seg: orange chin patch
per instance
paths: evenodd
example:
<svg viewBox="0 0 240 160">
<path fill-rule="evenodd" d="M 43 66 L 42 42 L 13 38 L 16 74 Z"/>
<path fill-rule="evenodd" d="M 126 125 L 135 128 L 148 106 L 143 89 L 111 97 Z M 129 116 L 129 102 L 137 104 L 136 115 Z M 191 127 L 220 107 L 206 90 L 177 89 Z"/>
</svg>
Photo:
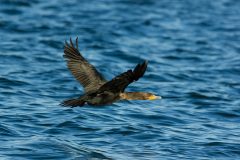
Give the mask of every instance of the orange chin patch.
<svg viewBox="0 0 240 160">
<path fill-rule="evenodd" d="M 159 96 L 152 95 L 148 97 L 148 100 L 152 100 L 161 99 L 161 97 Z"/>
</svg>

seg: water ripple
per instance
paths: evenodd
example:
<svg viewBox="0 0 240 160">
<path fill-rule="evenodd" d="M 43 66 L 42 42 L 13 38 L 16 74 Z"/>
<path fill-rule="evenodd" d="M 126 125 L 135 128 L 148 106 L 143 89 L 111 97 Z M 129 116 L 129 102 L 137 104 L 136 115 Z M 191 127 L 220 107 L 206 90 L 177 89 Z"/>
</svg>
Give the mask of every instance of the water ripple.
<svg viewBox="0 0 240 160">
<path fill-rule="evenodd" d="M 46 1 L 2 0 L 0 7 L 0 99 L 0 159 L 170 159 L 239 159 L 240 112 L 239 53 L 240 18 L 239 1 L 233 0 L 205 1 L 192 1 L 170 2 L 166 0 L 159 1 L 149 0 L 118 0 L 114 1 L 106 0 L 94 0 L 91 4 L 88 0 L 76 1 Z M 82 94 L 83 89 L 68 71 L 65 60 L 62 58 L 64 41 L 78 36 L 81 53 L 109 80 L 146 59 L 150 61 L 145 76 L 138 81 L 128 87 L 127 91 L 143 91 L 152 92 L 164 98 L 156 101 L 122 101 L 103 107 L 66 108 L 59 105 L 63 100 L 72 97 L 77 97 Z"/>
</svg>

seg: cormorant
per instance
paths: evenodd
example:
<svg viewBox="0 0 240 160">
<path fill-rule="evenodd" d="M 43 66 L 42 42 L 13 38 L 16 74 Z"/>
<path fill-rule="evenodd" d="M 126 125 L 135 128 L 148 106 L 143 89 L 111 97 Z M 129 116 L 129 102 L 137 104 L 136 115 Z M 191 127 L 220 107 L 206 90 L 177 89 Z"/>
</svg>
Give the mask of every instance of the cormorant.
<svg viewBox="0 0 240 160">
<path fill-rule="evenodd" d="M 70 37 L 70 44 L 66 42 L 64 48 L 64 53 L 63 57 L 66 59 L 68 68 L 76 79 L 80 82 L 84 89 L 85 93 L 81 96 L 79 98 L 66 100 L 60 105 L 73 107 L 82 106 L 85 104 L 92 105 L 107 105 L 119 100 L 154 100 L 160 98 L 151 93 L 141 92 L 124 92 L 125 88 L 131 83 L 138 80 L 139 78 L 143 76 L 145 71 L 147 67 L 148 61 L 144 61 L 142 64 L 138 64 L 133 70 L 129 70 L 117 76 L 108 82 L 105 78 L 97 71 L 95 67 L 88 62 L 81 54 L 78 48 L 78 38 L 76 38 L 76 48 L 74 45 Z"/>
</svg>

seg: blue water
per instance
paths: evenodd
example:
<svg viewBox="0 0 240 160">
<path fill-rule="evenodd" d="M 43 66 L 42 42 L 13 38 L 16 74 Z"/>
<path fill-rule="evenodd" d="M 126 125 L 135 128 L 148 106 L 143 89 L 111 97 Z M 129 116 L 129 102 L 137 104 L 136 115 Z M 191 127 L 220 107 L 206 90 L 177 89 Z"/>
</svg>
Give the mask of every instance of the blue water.
<svg viewBox="0 0 240 160">
<path fill-rule="evenodd" d="M 20 159 L 115 159 L 119 160 L 134 159 L 165 160 L 188 159 L 194 160 L 207 159 L 240 159 L 240 15 L 240 0 L 219 0 L 215 1 L 205 0 L 198 1 L 186 0 L 80 0 L 67 1 L 55 0 L 0 0 L 0 156 L 1 160 Z M 118 74 L 134 67 L 138 63 L 149 59 L 149 65 L 144 77 L 129 86 L 128 91 L 148 91 L 162 96 L 163 100 L 151 101 L 122 101 L 103 107 L 64 108 L 58 105 L 65 99 L 79 96 L 83 92 L 82 88 L 69 72 L 62 56 L 64 41 L 79 36 L 79 46 L 84 56 L 109 80 Z"/>
</svg>

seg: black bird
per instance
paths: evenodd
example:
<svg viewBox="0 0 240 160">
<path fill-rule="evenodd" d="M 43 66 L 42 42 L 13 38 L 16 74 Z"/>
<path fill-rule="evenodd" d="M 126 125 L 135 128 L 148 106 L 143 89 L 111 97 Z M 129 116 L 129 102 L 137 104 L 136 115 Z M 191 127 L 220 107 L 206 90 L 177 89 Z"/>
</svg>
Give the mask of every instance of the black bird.
<svg viewBox="0 0 240 160">
<path fill-rule="evenodd" d="M 78 46 L 78 38 L 76 38 L 76 48 L 74 45 L 70 37 L 70 45 L 65 41 L 64 52 L 64 58 L 66 58 L 68 68 L 76 79 L 80 82 L 84 89 L 85 93 L 81 96 L 79 98 L 66 100 L 60 105 L 73 107 L 82 106 L 85 104 L 94 105 L 107 105 L 119 100 L 154 100 L 161 97 L 156 96 L 152 93 L 140 92 L 124 92 L 125 88 L 131 83 L 138 80 L 139 78 L 143 76 L 146 70 L 148 62 L 144 61 L 142 64 L 138 64 L 133 70 L 129 70 L 117 76 L 108 82 L 96 69 L 93 65 L 92 65 L 83 57 L 79 51 Z"/>
</svg>

